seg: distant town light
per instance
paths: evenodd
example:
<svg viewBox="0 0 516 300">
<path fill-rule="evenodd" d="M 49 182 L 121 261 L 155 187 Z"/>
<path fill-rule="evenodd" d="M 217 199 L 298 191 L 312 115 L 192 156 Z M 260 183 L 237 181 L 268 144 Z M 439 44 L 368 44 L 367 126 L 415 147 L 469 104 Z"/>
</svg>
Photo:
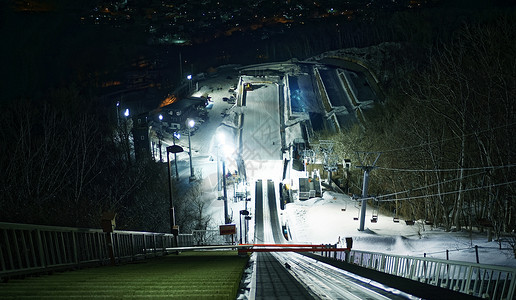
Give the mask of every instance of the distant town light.
<svg viewBox="0 0 516 300">
<path fill-rule="evenodd" d="M 163 120 L 163 115 L 161 114 L 160 113 L 159 118 L 160 121 Z"/>
</svg>

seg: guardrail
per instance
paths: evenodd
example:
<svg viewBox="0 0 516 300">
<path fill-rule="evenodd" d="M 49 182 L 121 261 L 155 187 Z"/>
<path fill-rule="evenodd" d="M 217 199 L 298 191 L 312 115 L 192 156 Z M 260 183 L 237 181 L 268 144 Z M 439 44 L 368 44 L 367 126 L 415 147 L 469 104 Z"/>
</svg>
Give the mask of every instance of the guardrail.
<svg viewBox="0 0 516 300">
<path fill-rule="evenodd" d="M 113 259 L 117 261 L 134 260 L 164 255 L 168 253 L 167 248 L 194 245 L 192 234 L 179 234 L 175 244 L 173 234 L 130 231 L 115 231 L 111 233 L 106 233 L 99 229 L 92 229 L 31 225 L 26 224 L 0 223 L 0 277 L 36 273 L 47 270 L 73 268 L 89 264 L 108 264 L 111 259 L 108 235 L 111 235 Z"/>
<path fill-rule="evenodd" d="M 486 299 L 514 299 L 516 286 L 516 268 L 446 260 L 429 258 L 423 258 L 353 250 L 349 252 L 320 253 L 323 256 L 328 257 L 370 269 L 431 285 Z"/>
</svg>

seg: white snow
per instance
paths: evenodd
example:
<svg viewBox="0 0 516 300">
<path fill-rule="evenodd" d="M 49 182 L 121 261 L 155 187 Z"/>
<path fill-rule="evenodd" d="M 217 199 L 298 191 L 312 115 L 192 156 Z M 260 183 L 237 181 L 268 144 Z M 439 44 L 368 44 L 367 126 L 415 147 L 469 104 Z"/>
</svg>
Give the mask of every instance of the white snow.
<svg viewBox="0 0 516 300">
<path fill-rule="evenodd" d="M 352 218 L 358 217 L 358 205 L 346 195 L 325 191 L 322 197 L 287 204 L 285 210 L 277 209 L 282 215 L 280 220 L 287 221 L 294 243 L 333 244 L 340 242 L 345 247 L 345 237 L 353 237 L 353 249 L 358 250 L 422 257 L 426 253 L 427 257 L 446 259 L 446 250 L 449 250 L 449 260 L 476 262 L 474 245 L 478 246 L 480 263 L 516 267 L 516 260 L 507 244 L 502 244 L 504 250 L 500 250 L 497 241 L 487 242 L 486 234 L 462 232 L 446 232 L 442 229 L 430 227 L 419 222 L 412 226 L 406 225 L 402 219 L 399 223 L 393 222 L 392 216 L 379 214 L 377 223 L 370 223 L 372 209 L 368 207 L 364 231 L 358 231 L 359 223 Z M 220 112 L 232 106 L 221 100 L 228 95 L 228 86 L 236 83 L 238 79 L 210 83 L 214 88 L 202 87 L 200 92 L 208 92 L 215 103 L 210 113 L 210 119 L 192 137 L 193 157 L 195 170 L 201 170 L 204 181 L 204 197 L 208 205 L 207 213 L 212 216 L 211 229 L 217 229 L 219 224 L 223 224 L 223 201 L 217 199 L 222 193 L 217 187 L 216 147 L 213 147 L 217 126 L 222 120 Z M 256 156 L 253 161 L 252 155 L 246 155 L 245 161 L 249 183 L 248 189 L 251 193 L 251 198 L 254 199 L 254 182 L 258 179 L 273 179 L 277 190 L 282 171 L 282 161 L 278 159 L 272 161 L 270 157 Z M 245 208 L 245 201 L 233 202 L 233 186 L 229 184 L 228 191 L 229 199 L 228 203 L 229 211 L 235 224 L 239 225 L 239 211 Z M 232 172 L 237 168 L 234 161 L 229 157 L 226 166 Z M 254 214 L 254 201 L 249 201 L 248 206 L 252 218 Z M 254 231 L 251 224 L 248 237 L 253 237 Z M 287 133 L 291 139 L 296 129 Z M 183 153 L 178 159 L 187 159 L 187 155 Z M 229 130 L 228 126 L 224 126 L 218 130 Z M 249 124 L 250 120 L 246 119 L 243 124 Z M 289 174 L 294 177 L 301 174 Z M 264 88 L 260 93 L 269 90 Z"/>
<path fill-rule="evenodd" d="M 359 206 L 346 195 L 330 192 L 324 192 L 323 197 L 287 204 L 286 213 L 291 231 L 294 239 L 300 242 L 310 242 L 314 244 L 340 242 L 345 246 L 345 237 L 353 237 L 353 249 L 357 250 L 423 257 L 425 253 L 429 257 L 446 259 L 446 250 L 449 250 L 449 260 L 476 262 L 475 245 L 479 246 L 479 263 L 510 266 L 516 266 L 516 261 L 512 256 L 510 249 L 500 250 L 497 242 L 488 242 L 485 234 L 462 232 L 445 232 L 444 230 L 425 225 L 420 221 L 411 226 L 405 224 L 403 220 L 398 223 L 394 222 L 392 216 L 379 214 L 377 223 L 370 223 L 372 210 L 368 208 L 366 216 L 365 231 L 358 231 L 359 221 L 352 219 L 358 216 Z"/>
<path fill-rule="evenodd" d="M 449 232 L 426 225 L 419 221 L 414 225 L 406 225 L 403 219 L 398 224 L 394 222 L 392 217 L 379 213 L 377 223 L 370 223 L 372 211 L 369 206 L 366 214 L 365 231 L 359 231 L 359 222 L 353 219 L 359 216 L 359 208 L 356 202 L 346 195 L 332 192 L 324 191 L 322 197 L 287 204 L 285 210 L 278 210 L 283 220 L 287 222 L 292 236 L 292 242 L 297 243 L 322 244 L 333 244 L 341 242 L 341 247 L 345 247 L 345 237 L 353 237 L 353 249 L 358 250 L 419 257 L 423 257 L 425 253 L 427 257 L 446 259 L 446 250 L 448 250 L 449 259 L 476 263 L 475 245 L 478 245 L 479 262 L 483 264 L 499 265 L 516 267 L 516 262 L 507 244 L 501 246 L 505 249 L 500 250 L 497 241 L 487 242 L 486 234 L 462 232 Z M 211 192 L 205 190 L 205 197 L 211 201 L 208 211 L 212 216 L 212 229 L 217 229 L 223 219 L 223 201 L 216 200 L 217 194 L 216 190 Z M 280 169 L 281 162 L 262 161 L 259 168 L 253 168 L 252 178 L 265 180 L 270 178 L 278 182 L 278 176 L 274 176 Z M 239 211 L 244 209 L 244 201 L 237 202 L 228 201 L 229 211 L 235 224 L 239 225 Z M 254 216 L 254 179 L 248 187 L 251 192 L 252 201 L 248 202 L 248 211 Z M 253 231 L 252 224 L 249 233 L 249 242 L 252 242 Z M 228 194 L 232 200 L 233 187 L 229 186 Z"/>
</svg>

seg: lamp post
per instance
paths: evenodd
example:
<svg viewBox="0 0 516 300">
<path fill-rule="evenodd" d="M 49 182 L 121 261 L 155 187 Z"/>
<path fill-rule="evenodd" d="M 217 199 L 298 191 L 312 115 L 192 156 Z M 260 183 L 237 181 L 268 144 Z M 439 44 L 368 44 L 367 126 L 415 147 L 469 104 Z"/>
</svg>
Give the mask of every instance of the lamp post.
<svg viewBox="0 0 516 300">
<path fill-rule="evenodd" d="M 160 162 L 164 161 L 162 159 L 161 141 L 162 133 L 162 124 L 163 116 L 161 113 L 159 116 L 160 124 L 160 128 L 158 133 L 158 137 L 159 155 L 159 160 Z M 168 154 L 167 155 L 168 157 Z"/>
<path fill-rule="evenodd" d="M 172 191 L 171 178 L 170 166 L 169 153 L 173 153 L 175 154 L 183 151 L 182 147 L 181 147 L 177 145 L 173 145 L 173 146 L 166 147 L 167 159 L 168 180 L 169 196 L 169 203 L 170 225 L 170 229 L 172 234 L 174 234 L 176 246 L 177 246 L 177 235 L 179 230 L 176 226 L 175 217 L 175 209 L 174 207 Z"/>
<path fill-rule="evenodd" d="M 117 124 L 119 128 L 120 125 L 120 114 L 119 110 L 120 106 L 120 101 L 117 101 L 116 105 L 117 117 Z"/>
<path fill-rule="evenodd" d="M 174 153 L 174 160 L 175 168 L 176 180 L 180 179 L 179 178 L 178 174 L 177 159 L 176 153 Z M 179 141 L 180 137 L 180 134 L 176 132 L 174 132 L 172 140 L 173 140 L 173 145 L 176 145 L 175 142 L 176 137 Z"/>
<path fill-rule="evenodd" d="M 192 76 L 190 73 L 188 76 L 187 74 L 187 78 L 189 83 L 189 90 L 188 92 L 190 93 L 192 89 Z"/>
<path fill-rule="evenodd" d="M 226 180 L 225 167 L 225 158 L 223 158 L 222 166 L 223 178 L 223 190 L 224 212 L 224 216 L 225 224 L 229 224 L 230 222 L 228 214 L 227 194 Z"/>
<path fill-rule="evenodd" d="M 169 158 L 169 154 L 172 150 L 170 146 L 166 148 L 167 152 L 167 161 L 168 179 L 169 199 L 169 205 L 170 221 L 170 225 L 171 233 L 173 233 L 173 227 L 175 224 L 175 214 L 174 209 L 172 192 L 171 181 L 170 162 Z"/>
<path fill-rule="evenodd" d="M 245 210 L 240 210 L 240 219 L 239 217 L 240 225 L 240 243 L 243 243 L 242 238 L 242 218 L 244 215 L 244 225 L 246 225 L 246 221 L 247 221 L 246 217 L 249 215 L 249 211 Z M 244 232 L 245 236 L 244 234 L 245 239 L 245 243 L 247 243 L 247 227 L 246 227 Z"/>
<path fill-rule="evenodd" d="M 195 126 L 195 122 L 193 119 L 189 119 L 187 120 L 188 128 L 188 135 L 189 149 L 190 169 L 191 175 L 189 180 L 191 181 L 195 180 L 193 166 L 192 161 L 192 157 L 191 138 L 191 129 Z"/>
<path fill-rule="evenodd" d="M 130 114 L 129 108 L 126 108 L 124 112 L 125 119 L 124 120 L 124 129 L 125 143 L 127 154 L 127 161 L 130 162 L 131 160 L 131 156 L 129 140 L 129 135 L 128 124 L 127 126 L 128 121 L 127 119 L 129 118 Z"/>
<path fill-rule="evenodd" d="M 217 162 L 216 160 L 217 166 L 217 191 L 219 192 L 221 191 L 220 176 L 219 159 L 219 151 L 220 145 L 217 145 Z"/>
</svg>

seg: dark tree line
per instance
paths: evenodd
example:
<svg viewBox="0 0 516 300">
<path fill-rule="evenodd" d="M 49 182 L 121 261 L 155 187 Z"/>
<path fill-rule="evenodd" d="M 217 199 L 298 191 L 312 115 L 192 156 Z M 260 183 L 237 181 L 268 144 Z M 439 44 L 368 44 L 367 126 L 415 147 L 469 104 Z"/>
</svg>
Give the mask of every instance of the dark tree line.
<svg viewBox="0 0 516 300">
<path fill-rule="evenodd" d="M 516 227 L 516 151 L 516 43 L 516 22 L 507 16 L 501 16 L 492 22 L 480 24 L 464 24 L 449 41 L 439 43 L 428 52 L 427 59 L 421 62 L 416 70 L 413 64 L 399 65 L 398 77 L 392 80 L 385 88 L 388 92 L 387 104 L 369 114 L 365 131 L 359 128 L 352 129 L 349 134 L 336 137 L 339 142 L 341 156 L 353 157 L 354 150 L 382 151 L 379 168 L 371 173 L 371 194 L 391 195 L 387 197 L 379 197 L 381 208 L 408 219 L 425 220 L 429 223 L 449 229 L 476 228 L 493 230 L 497 236 L 513 231 Z M 356 173 L 354 193 L 359 194 L 361 174 Z"/>
<path fill-rule="evenodd" d="M 0 138 L 2 142 L 0 148 L 0 221 L 26 223 L 91 227 L 98 227 L 100 217 L 103 211 L 116 211 L 120 216 L 120 224 L 122 228 L 142 229 L 161 229 L 164 225 L 156 221 L 162 219 L 167 220 L 166 208 L 168 204 L 166 190 L 160 187 L 166 185 L 164 170 L 151 162 L 137 163 L 127 159 L 127 149 L 122 142 L 129 136 L 124 133 L 123 127 L 117 128 L 114 120 L 107 118 L 108 114 L 97 110 L 99 106 L 93 100 L 78 94 L 77 89 L 72 88 L 56 90 L 39 102 L 21 101 L 3 109 L 0 120 Z M 151 215 L 162 216 L 162 218 L 150 218 Z"/>
<path fill-rule="evenodd" d="M 3 109 L 0 120 L 0 138 L 1 142 L 0 150 L 0 222 L 24 223 L 78 227 L 99 228 L 102 213 L 108 211 L 117 213 L 117 229 L 169 232 L 169 197 L 166 165 L 149 159 L 140 161 L 134 159 L 131 143 L 131 119 L 116 119 L 116 112 L 107 110 L 95 100 L 79 94 L 73 84 L 70 88 L 55 90 L 39 102 L 21 101 Z M 194 229 L 206 229 L 210 219 L 206 212 L 206 204 L 200 183 L 182 187 L 172 180 L 177 222 L 182 232 L 190 232 Z"/>
</svg>

